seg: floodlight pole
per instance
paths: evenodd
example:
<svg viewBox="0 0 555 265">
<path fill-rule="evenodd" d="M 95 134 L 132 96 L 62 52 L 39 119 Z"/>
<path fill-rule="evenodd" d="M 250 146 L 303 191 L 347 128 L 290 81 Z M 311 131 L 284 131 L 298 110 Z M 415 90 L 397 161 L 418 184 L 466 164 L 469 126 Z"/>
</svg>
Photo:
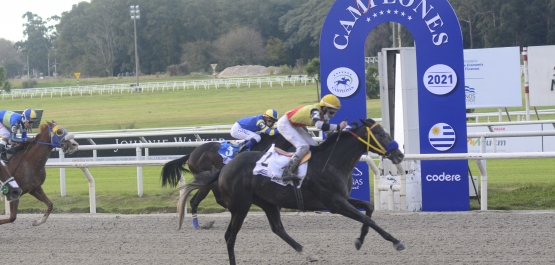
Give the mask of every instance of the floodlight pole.
<svg viewBox="0 0 555 265">
<path fill-rule="evenodd" d="M 139 76 L 138 78 L 139 70 L 139 63 L 137 47 L 137 39 L 136 20 L 140 18 L 140 14 L 139 5 L 135 5 L 137 6 L 130 6 L 130 10 L 131 18 L 134 22 L 134 33 L 135 53 L 135 57 L 136 67 L 135 71 L 136 79 L 136 87 L 138 90 L 139 86 Z"/>
</svg>

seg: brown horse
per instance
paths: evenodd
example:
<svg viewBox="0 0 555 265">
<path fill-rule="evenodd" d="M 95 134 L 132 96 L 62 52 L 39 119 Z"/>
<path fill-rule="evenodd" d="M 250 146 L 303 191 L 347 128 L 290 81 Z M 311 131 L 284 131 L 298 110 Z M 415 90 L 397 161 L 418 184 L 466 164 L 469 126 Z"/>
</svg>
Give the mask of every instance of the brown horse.
<svg viewBox="0 0 555 265">
<path fill-rule="evenodd" d="M 40 125 L 39 132 L 32 142 L 24 143 L 21 149 L 11 157 L 7 164 L 8 169 L 12 174 L 15 180 L 19 185 L 23 194 L 29 193 L 40 201 L 46 204 L 47 208 L 43 217 L 33 222 L 33 226 L 38 226 L 46 221 L 53 208 L 53 203 L 48 199 L 41 186 L 44 182 L 46 177 L 45 165 L 50 155 L 53 148 L 61 148 L 65 154 L 72 154 L 78 149 L 78 143 L 73 139 L 73 135 L 68 133 L 63 127 L 53 121 Z M 10 218 L 0 220 L 0 225 L 16 221 L 19 200 L 12 200 L 10 203 Z"/>
</svg>

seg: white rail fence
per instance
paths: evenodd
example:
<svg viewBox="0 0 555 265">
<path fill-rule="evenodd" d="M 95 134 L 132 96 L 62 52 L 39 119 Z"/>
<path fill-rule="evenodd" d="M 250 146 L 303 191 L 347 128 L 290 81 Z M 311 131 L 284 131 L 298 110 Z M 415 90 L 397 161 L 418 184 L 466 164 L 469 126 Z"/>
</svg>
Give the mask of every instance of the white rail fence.
<svg viewBox="0 0 555 265">
<path fill-rule="evenodd" d="M 162 92 L 172 90 L 170 91 L 193 89 L 211 89 L 227 88 L 225 89 L 246 87 L 250 88 L 254 86 L 261 88 L 263 86 L 286 86 L 307 85 L 315 83 L 315 79 L 304 75 L 291 75 L 289 76 L 276 76 L 272 77 L 248 78 L 210 79 L 204 80 L 192 80 L 164 82 L 148 82 L 142 83 L 137 87 L 133 84 L 114 84 L 100 85 L 78 86 L 61 87 L 39 88 L 13 89 L 8 93 L 1 93 L 2 99 L 13 99 L 42 97 L 66 96 L 101 95 L 107 94 L 140 93 L 160 91 Z"/>
<path fill-rule="evenodd" d="M 59 162 L 53 162 L 49 161 L 45 166 L 49 168 L 60 168 L 60 183 L 61 195 L 65 196 L 66 187 L 65 182 L 65 168 L 79 168 L 82 170 L 89 182 L 90 213 L 96 213 L 96 193 L 94 179 L 88 168 L 93 167 L 137 167 L 137 180 L 138 196 L 143 196 L 142 169 L 143 166 L 162 166 L 170 160 L 154 160 L 149 158 L 149 148 L 197 147 L 207 141 L 185 142 L 149 143 L 141 137 L 152 135 L 159 135 L 164 134 L 175 135 L 176 131 L 169 130 L 164 132 L 134 132 L 135 135 L 145 141 L 141 143 L 127 144 L 111 144 L 95 145 L 94 142 L 90 145 L 80 145 L 79 150 L 93 150 L 93 161 L 64 161 L 64 155 L 62 151 L 58 149 L 60 157 Z M 511 153 L 485 153 L 485 139 L 499 137 L 544 136 L 555 136 L 555 131 L 549 131 L 535 132 L 501 132 L 469 133 L 468 137 L 480 138 L 482 143 L 482 153 L 455 154 L 443 154 L 440 156 L 436 154 L 407 154 L 404 160 L 476 160 L 481 176 L 481 210 L 487 210 L 487 172 L 484 161 L 492 159 L 555 158 L 555 152 L 533 152 Z M 136 161 L 96 161 L 96 150 L 114 150 L 117 149 L 136 149 Z M 76 134 L 75 138 L 87 139 L 92 138 L 113 137 L 116 135 L 122 137 L 130 137 L 129 133 L 121 133 L 91 134 Z M 185 131 L 189 134 L 210 133 L 229 133 L 229 130 L 201 130 L 197 127 L 191 127 Z M 361 161 L 366 161 L 375 174 L 376 178 L 380 176 L 378 168 L 375 164 L 372 157 L 362 156 Z M 401 176 L 401 181 L 400 186 L 391 187 L 392 191 L 399 191 L 402 198 L 405 194 L 405 187 L 404 176 Z M 322 137 L 315 137 L 315 140 L 322 141 Z M 398 172 L 405 172 L 401 168 Z M 6 207 L 7 213 L 10 207 Z M 403 198 L 400 203 L 404 203 Z M 181 129 L 180 133 L 185 132 Z M 144 157 L 142 154 L 144 149 Z"/>
</svg>

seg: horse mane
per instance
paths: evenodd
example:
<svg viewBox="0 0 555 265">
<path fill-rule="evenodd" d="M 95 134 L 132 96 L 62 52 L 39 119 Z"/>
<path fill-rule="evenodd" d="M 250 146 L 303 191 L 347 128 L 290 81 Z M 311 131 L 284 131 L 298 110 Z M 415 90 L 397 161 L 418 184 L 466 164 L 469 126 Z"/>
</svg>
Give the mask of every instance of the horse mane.
<svg viewBox="0 0 555 265">
<path fill-rule="evenodd" d="M 47 123 L 43 124 L 42 123 L 39 127 L 39 133 L 38 131 L 37 135 L 42 133 L 43 132 L 48 130 L 49 124 Z"/>
</svg>

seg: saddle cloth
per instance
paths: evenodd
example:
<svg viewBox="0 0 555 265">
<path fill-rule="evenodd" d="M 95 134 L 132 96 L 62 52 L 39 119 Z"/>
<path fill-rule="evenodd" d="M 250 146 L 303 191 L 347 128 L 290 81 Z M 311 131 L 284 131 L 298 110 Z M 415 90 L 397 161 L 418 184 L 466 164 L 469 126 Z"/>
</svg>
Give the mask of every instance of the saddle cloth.
<svg viewBox="0 0 555 265">
<path fill-rule="evenodd" d="M 234 141 L 225 141 L 221 143 L 221 146 L 218 152 L 222 157 L 223 159 L 223 163 L 226 164 L 230 162 L 235 156 L 236 155 L 241 143 Z"/>
<path fill-rule="evenodd" d="M 253 170 L 253 174 L 260 175 L 271 178 L 271 182 L 272 181 L 282 186 L 293 185 L 292 181 L 288 181 L 284 182 L 282 179 L 282 174 L 286 165 L 289 162 L 291 155 L 283 154 L 278 153 L 274 145 L 272 145 L 266 153 L 256 162 L 256 166 Z M 308 163 L 301 163 L 297 169 L 297 175 L 301 180 L 298 186 L 302 186 L 301 185 L 307 172 L 307 167 Z"/>
</svg>

